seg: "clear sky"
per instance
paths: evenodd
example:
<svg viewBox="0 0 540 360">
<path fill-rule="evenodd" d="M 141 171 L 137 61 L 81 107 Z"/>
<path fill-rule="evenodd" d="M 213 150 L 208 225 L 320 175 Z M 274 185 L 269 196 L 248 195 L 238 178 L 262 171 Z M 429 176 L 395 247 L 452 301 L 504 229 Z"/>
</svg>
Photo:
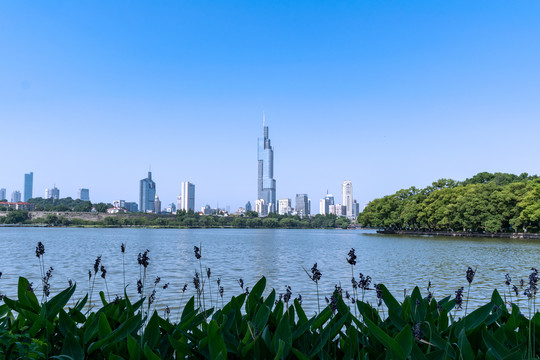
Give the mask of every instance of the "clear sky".
<svg viewBox="0 0 540 360">
<path fill-rule="evenodd" d="M 91 201 L 138 200 L 138 187 L 151 165 L 161 203 L 176 202 L 182 180 L 196 184 L 196 206 L 231 206 L 232 211 L 257 197 L 257 137 L 262 134 L 262 115 L 265 111 L 275 152 L 275 174 L 278 198 L 294 198 L 296 193 L 307 193 L 312 200 L 312 212 L 318 212 L 318 200 L 329 190 L 341 202 L 341 181 L 352 180 L 355 197 L 360 204 L 413 185 L 423 187 L 440 178 L 464 179 L 482 171 L 540 174 L 540 1 L 532 1 L 208 1 L 0 1 L 0 127 L 2 134 L 0 187 L 23 191 L 24 172 L 34 171 L 34 196 L 44 196 L 44 188 L 56 185 L 64 196 L 76 197 L 78 187 L 90 188 Z"/>
</svg>

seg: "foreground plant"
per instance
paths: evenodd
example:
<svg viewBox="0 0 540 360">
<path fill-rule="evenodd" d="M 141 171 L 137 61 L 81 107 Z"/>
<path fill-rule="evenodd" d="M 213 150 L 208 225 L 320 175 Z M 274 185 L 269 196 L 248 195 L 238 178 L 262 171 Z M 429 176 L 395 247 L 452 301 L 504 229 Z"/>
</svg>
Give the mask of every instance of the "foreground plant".
<svg viewBox="0 0 540 360">
<path fill-rule="evenodd" d="M 71 286 L 55 296 L 40 304 L 25 278 L 20 277 L 18 287 L 17 301 L 4 296 L 4 304 L 0 305 L 0 358 L 113 359 L 223 359 L 228 358 L 237 359 L 328 359 L 332 358 L 393 359 L 518 359 L 533 358 L 540 355 L 537 350 L 540 339 L 540 316 L 537 312 L 528 320 L 514 303 L 508 308 L 495 289 L 489 302 L 460 319 L 450 316 L 457 302 L 449 297 L 438 301 L 434 298 L 423 297 L 417 286 L 400 304 L 383 284 L 376 284 L 381 299 L 387 310 L 387 316 L 382 318 L 376 308 L 362 301 L 355 301 L 359 316 L 354 315 L 342 299 L 340 288 L 336 287 L 328 306 L 311 318 L 307 317 L 299 300 L 288 296 L 276 301 L 276 293 L 273 289 L 265 297 L 266 278 L 261 278 L 250 290 L 249 295 L 243 291 L 218 310 L 195 307 L 194 296 L 187 302 L 178 321 L 172 322 L 166 310 L 163 318 L 155 311 L 150 314 L 142 310 L 143 298 L 132 304 L 126 295 L 109 302 L 103 292 L 99 293 L 102 307 L 85 315 L 88 295 L 71 307 L 67 306 L 75 291 L 76 285 Z"/>
</svg>

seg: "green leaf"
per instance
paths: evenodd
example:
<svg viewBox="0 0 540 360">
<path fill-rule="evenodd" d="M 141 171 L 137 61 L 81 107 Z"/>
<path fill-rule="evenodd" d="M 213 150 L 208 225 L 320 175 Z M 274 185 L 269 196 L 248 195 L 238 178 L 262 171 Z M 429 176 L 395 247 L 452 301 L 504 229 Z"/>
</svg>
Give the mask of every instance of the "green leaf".
<svg viewBox="0 0 540 360">
<path fill-rule="evenodd" d="M 395 339 L 401 348 L 405 357 L 409 356 L 412 350 L 413 344 L 413 335 L 410 326 L 404 326 L 402 330 L 398 333 Z"/>
<path fill-rule="evenodd" d="M 484 323 L 490 314 L 493 308 L 493 304 L 491 302 L 475 310 L 465 317 L 461 319 L 460 323 L 461 322 L 467 331 L 475 328 Z"/>
<path fill-rule="evenodd" d="M 188 357 L 192 357 L 193 354 L 191 349 L 184 340 L 186 338 L 184 338 L 180 340 L 175 339 L 170 335 L 168 335 L 169 342 L 175 350 L 177 355 L 178 360 L 179 359 L 183 359 Z"/>
<path fill-rule="evenodd" d="M 208 342 L 210 354 L 210 359 L 227 359 L 227 349 L 218 325 L 216 321 L 212 320 L 208 327 Z"/>
<path fill-rule="evenodd" d="M 397 341 L 392 338 L 370 320 L 366 317 L 364 320 L 367 326 L 371 332 L 386 348 L 391 354 L 393 358 L 398 359 L 403 359 L 405 358 L 404 354 Z"/>
<path fill-rule="evenodd" d="M 50 322 L 56 317 L 61 309 L 63 309 L 71 298 L 76 288 L 76 285 L 72 285 L 74 286 L 69 287 L 58 294 L 43 305 L 48 309 L 46 309 L 47 313 L 47 318 Z"/>
<path fill-rule="evenodd" d="M 329 319 L 332 314 L 332 312 L 330 308 L 329 307 L 325 307 L 321 312 L 315 319 L 311 327 L 311 330 L 314 331 L 323 325 Z"/>
<path fill-rule="evenodd" d="M 65 355 L 72 357 L 74 359 L 84 359 L 84 352 L 78 340 L 77 340 L 72 332 L 70 332 L 65 336 L 62 349 L 62 354 Z"/>
<path fill-rule="evenodd" d="M 266 286 L 266 278 L 263 276 L 253 287 L 248 297 L 247 296 L 246 308 L 246 312 L 251 316 L 252 316 L 258 304 Z"/>
<path fill-rule="evenodd" d="M 483 329 L 482 334 L 482 338 L 488 349 L 488 353 L 494 356 L 497 360 L 501 360 L 506 357 L 510 355 L 510 351 L 504 347 L 504 345 L 494 338 L 492 334 L 491 334 L 485 329 Z"/>
<path fill-rule="evenodd" d="M 147 325 L 144 330 L 143 343 L 146 343 L 152 350 L 156 347 L 160 339 L 161 334 L 159 327 L 159 316 L 155 310 Z"/>
<path fill-rule="evenodd" d="M 144 354 L 147 360 L 161 360 L 161 357 L 154 352 L 148 345 L 149 344 L 145 344 L 144 349 Z"/>
<path fill-rule="evenodd" d="M 458 349 L 459 347 L 461 353 L 461 357 L 464 359 L 474 359 L 476 358 L 473 350 L 469 341 L 467 337 L 464 329 L 462 329 L 458 337 Z"/>
<path fill-rule="evenodd" d="M 399 303 L 383 284 L 379 284 L 378 286 L 382 291 L 382 297 L 384 302 L 388 308 L 388 310 L 393 312 L 394 311 L 398 312 L 402 309 Z"/>
<path fill-rule="evenodd" d="M 128 343 L 129 341 L 129 335 L 135 332 L 139 329 L 142 324 L 141 315 L 139 314 L 134 316 L 127 320 L 118 327 L 104 338 L 90 345 L 88 349 L 89 354 L 97 350 L 97 349 L 110 343 L 115 343 L 128 337 Z"/>
<path fill-rule="evenodd" d="M 283 353 L 284 353 L 285 345 L 286 345 L 284 341 L 280 339 L 278 345 L 277 343 L 278 348 L 276 354 L 276 355 L 274 358 L 274 360 L 284 359 L 285 357 Z"/>
<path fill-rule="evenodd" d="M 303 353 L 299 350 L 293 347 L 291 349 L 293 353 L 297 359 L 305 360 L 309 360 L 310 358 L 310 357 Z"/>
<path fill-rule="evenodd" d="M 105 313 L 102 312 L 99 317 L 98 329 L 98 333 L 100 340 L 106 338 L 111 332 L 112 334 L 112 330 L 105 314 Z"/>
</svg>

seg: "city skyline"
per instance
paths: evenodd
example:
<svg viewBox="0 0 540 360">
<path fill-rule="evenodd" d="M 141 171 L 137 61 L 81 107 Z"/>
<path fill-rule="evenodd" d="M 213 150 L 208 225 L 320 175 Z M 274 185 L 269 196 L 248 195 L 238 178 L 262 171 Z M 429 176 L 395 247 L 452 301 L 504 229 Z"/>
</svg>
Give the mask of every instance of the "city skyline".
<svg viewBox="0 0 540 360">
<path fill-rule="evenodd" d="M 466 179 L 481 171 L 540 174 L 534 155 L 540 151 L 535 135 L 540 131 L 540 109 L 537 105 L 540 48 L 532 46 L 540 34 L 536 16 L 540 7 L 539 2 L 461 1 L 434 3 L 429 1 L 372 3 L 252 3 L 237 1 L 222 3 L 130 3 L 128 12 L 123 2 L 107 5 L 111 16 L 105 16 L 99 4 L 73 2 L 53 4 L 1 2 L 0 20 L 5 28 L 0 37 L 6 56 L 0 58 L 2 68 L 11 70 L 0 74 L 1 115 L 5 149 L 17 149 L 17 155 L 3 158 L 0 186 L 8 192 L 24 191 L 23 174 L 33 171 L 33 196 L 40 196 L 54 183 L 64 196 L 76 197 L 79 188 L 90 188 L 92 202 L 138 201 L 138 181 L 151 163 L 162 203 L 176 202 L 181 180 L 189 178 L 197 187 L 196 208 L 218 202 L 235 209 L 255 199 L 257 178 L 254 149 L 263 110 L 271 130 L 277 198 L 293 198 L 298 193 L 308 193 L 315 205 L 327 190 L 338 198 L 344 178 L 352 181 L 360 207 L 371 200 L 411 186 L 425 187 L 438 178 Z"/>
</svg>

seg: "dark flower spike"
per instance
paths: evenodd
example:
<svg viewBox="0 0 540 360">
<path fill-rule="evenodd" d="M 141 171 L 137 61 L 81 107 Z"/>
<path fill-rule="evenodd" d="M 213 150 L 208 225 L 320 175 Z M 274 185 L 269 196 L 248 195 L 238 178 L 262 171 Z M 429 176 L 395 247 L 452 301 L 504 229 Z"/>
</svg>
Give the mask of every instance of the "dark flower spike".
<svg viewBox="0 0 540 360">
<path fill-rule="evenodd" d="M 149 264 L 149 259 L 148 252 L 151 251 L 147 249 L 144 253 L 141 254 L 140 252 L 138 255 L 138 264 L 144 266 L 142 267 L 147 268 Z"/>
<path fill-rule="evenodd" d="M 157 276 L 154 282 L 155 285 L 159 284 L 159 283 L 161 280 L 159 276 Z"/>
<path fill-rule="evenodd" d="M 292 295 L 291 287 L 287 285 L 286 287 L 286 291 L 283 297 L 283 301 L 284 300 L 286 304 L 287 303 L 289 302 Z"/>
<path fill-rule="evenodd" d="M 142 294 L 143 285 L 141 279 L 138 279 L 137 282 L 137 290 L 138 294 Z"/>
<path fill-rule="evenodd" d="M 353 248 L 352 247 L 348 254 L 347 262 L 351 265 L 356 265 L 356 261 L 357 257 L 355 254 L 355 249 Z"/>
<path fill-rule="evenodd" d="M 188 285 L 189 284 L 185 283 L 182 289 L 182 293 L 184 293 L 187 289 Z"/>
<path fill-rule="evenodd" d="M 322 273 L 320 271 L 317 267 L 317 263 L 315 263 L 311 269 L 312 275 L 311 277 L 314 282 L 318 282 L 321 278 L 322 277 Z"/>
<path fill-rule="evenodd" d="M 195 256 L 197 260 L 201 259 L 202 255 L 201 254 L 201 249 L 199 247 L 195 246 L 194 245 L 194 250 Z"/>
<path fill-rule="evenodd" d="M 2 277 L 3 273 L 1 271 L 0 274 L 0 279 Z"/>
<path fill-rule="evenodd" d="M 103 256 L 99 255 L 96 259 L 94 265 L 94 274 L 98 274 L 96 273 L 98 272 L 100 268 L 99 268 L 101 261 L 101 257 Z"/>
<path fill-rule="evenodd" d="M 38 258 L 43 255 L 44 255 L 45 251 L 45 250 L 44 246 L 42 242 L 38 242 L 38 245 L 36 247 L 36 255 Z"/>
<path fill-rule="evenodd" d="M 241 277 L 238 281 L 239 286 L 243 289 L 242 290 L 244 289 L 244 282 L 242 278 Z"/>
<path fill-rule="evenodd" d="M 104 280 L 106 277 L 107 271 L 103 265 L 101 265 L 101 276 Z"/>
<path fill-rule="evenodd" d="M 88 277 L 90 282 L 91 276 L 92 278 L 92 274 L 91 270 L 88 270 Z"/>
<path fill-rule="evenodd" d="M 121 245 L 121 252 L 124 253 L 125 253 L 126 245 L 127 244 L 123 243 Z"/>
<path fill-rule="evenodd" d="M 469 284 L 471 284 L 474 278 L 476 271 L 477 270 L 474 270 L 470 267 L 468 267 L 466 274 L 466 278 Z"/>
<path fill-rule="evenodd" d="M 463 297 L 463 293 L 464 287 L 460 287 L 457 291 L 455 291 L 456 296 L 455 298 L 455 302 L 457 306 L 457 309 L 462 309 Z"/>
<path fill-rule="evenodd" d="M 165 290 L 169 287 L 170 283 L 165 283 L 162 287 L 163 290 Z"/>
<path fill-rule="evenodd" d="M 509 273 L 505 274 L 505 283 L 508 287 L 511 283 L 511 278 L 509 274 L 507 274 Z"/>
<path fill-rule="evenodd" d="M 224 290 L 223 286 L 220 286 L 219 291 L 219 295 L 220 293 L 221 298 L 223 298 Z"/>
<path fill-rule="evenodd" d="M 209 268 L 207 268 L 206 271 L 208 279 L 210 279 L 211 275 L 211 269 Z"/>
</svg>

